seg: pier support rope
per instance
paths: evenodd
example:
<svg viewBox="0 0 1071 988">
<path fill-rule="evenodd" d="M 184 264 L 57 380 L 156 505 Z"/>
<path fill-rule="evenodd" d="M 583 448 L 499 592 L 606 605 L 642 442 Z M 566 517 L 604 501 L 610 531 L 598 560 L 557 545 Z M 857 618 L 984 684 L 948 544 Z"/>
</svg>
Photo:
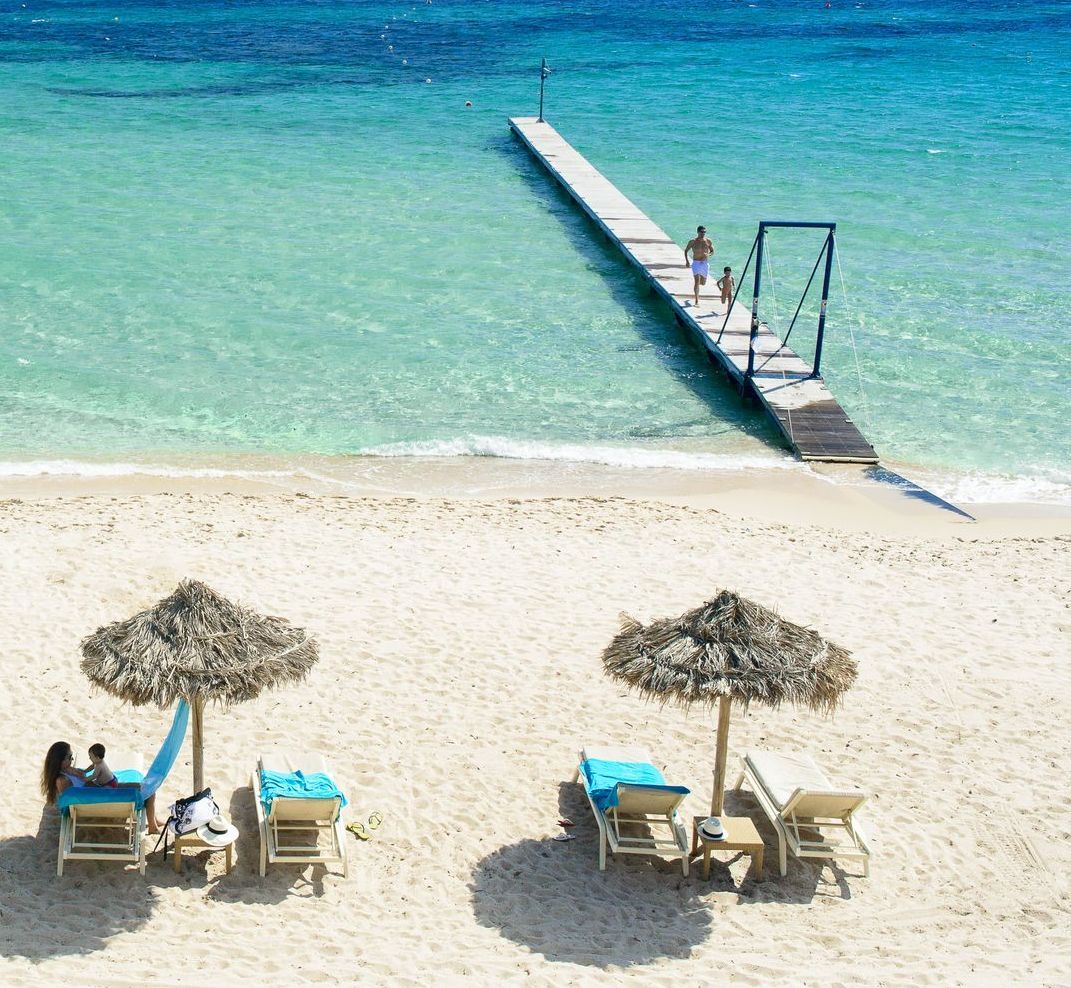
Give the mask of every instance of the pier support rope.
<svg viewBox="0 0 1071 988">
<path fill-rule="evenodd" d="M 847 294 L 845 281 L 841 265 L 839 246 L 834 245 L 835 257 L 842 293 L 842 297 L 846 312 L 850 343 L 852 348 L 863 413 L 867 426 L 868 432 L 873 433 L 873 428 L 869 408 L 869 404 L 864 388 L 854 331 L 854 325 L 855 318 Z"/>
<path fill-rule="evenodd" d="M 722 327 L 719 331 L 718 336 L 715 342 L 720 345 L 731 314 L 734 307 L 754 255 L 758 241 L 758 235 L 754 240 L 747 260 L 737 282 L 736 290 L 733 294 L 730 304 L 726 312 Z"/>
<path fill-rule="evenodd" d="M 766 239 L 764 250 L 767 271 L 769 275 L 770 290 L 775 318 L 778 311 L 778 305 L 772 257 L 766 230 L 762 232 Z M 763 369 L 771 359 L 777 355 L 784 346 L 791 331 L 791 324 L 778 350 L 767 356 L 755 370 Z M 789 403 L 786 407 L 789 435 L 795 435 L 792 418 L 792 407 Z M 784 386 L 788 386 L 789 380 L 784 369 L 782 368 L 782 382 Z M 769 329 L 769 320 L 765 321 Z"/>
<path fill-rule="evenodd" d="M 800 299 L 799 303 L 784 337 L 782 341 L 784 345 L 786 345 L 799 315 L 812 283 L 815 275 L 821 263 L 824 254 L 827 248 L 827 240 L 820 249 L 813 268 Z"/>
<path fill-rule="evenodd" d="M 764 246 L 764 257 L 769 278 L 770 293 L 773 305 L 774 320 L 775 324 L 779 309 L 779 305 L 776 292 L 776 285 L 772 257 L 772 253 L 768 236 L 768 231 L 764 230 L 763 233 L 765 241 Z M 762 369 L 779 351 L 779 350 L 767 356 L 756 369 Z M 760 320 L 760 324 L 765 322 L 769 329 L 771 320 Z"/>
</svg>

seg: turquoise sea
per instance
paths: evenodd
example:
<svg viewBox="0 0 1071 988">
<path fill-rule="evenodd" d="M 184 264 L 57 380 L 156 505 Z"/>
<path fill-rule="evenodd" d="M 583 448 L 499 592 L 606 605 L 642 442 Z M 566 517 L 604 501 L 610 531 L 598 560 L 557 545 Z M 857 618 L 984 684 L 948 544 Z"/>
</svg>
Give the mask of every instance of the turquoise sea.
<svg viewBox="0 0 1071 988">
<path fill-rule="evenodd" d="M 836 220 L 844 285 L 835 271 L 824 371 L 830 386 L 886 459 L 959 497 L 1071 501 L 1071 56 L 1071 3 L 914 0 L 740 2 L 441 0 L 303 0 L 283 3 L 242 0 L 0 0 L 0 473 L 233 453 L 408 456 L 472 454 L 691 467 L 776 463 L 787 455 L 758 413 L 745 409 L 668 316 L 509 136 L 505 118 L 536 111 L 539 57 L 548 57 L 547 119 L 661 226 L 683 242 L 704 221 L 717 244 L 716 263 L 742 268 L 759 218 Z M 818 246 L 803 234 L 774 234 L 766 319 L 787 326 Z M 792 337 L 806 351 L 810 321 Z"/>
</svg>

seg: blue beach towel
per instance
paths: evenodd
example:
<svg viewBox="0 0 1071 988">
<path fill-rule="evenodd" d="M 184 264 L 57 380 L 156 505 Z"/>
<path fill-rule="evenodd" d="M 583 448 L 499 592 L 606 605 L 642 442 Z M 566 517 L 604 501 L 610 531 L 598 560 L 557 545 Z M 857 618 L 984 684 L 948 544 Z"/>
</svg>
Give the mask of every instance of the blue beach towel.
<svg viewBox="0 0 1071 988">
<path fill-rule="evenodd" d="M 78 786 L 69 788 L 57 797 L 56 806 L 65 814 L 71 805 L 91 805 L 109 803 L 133 802 L 138 810 L 144 806 L 144 796 L 141 789 L 125 786 L 119 788 Z M 141 783 L 144 777 L 138 770 L 119 770 L 114 773 L 117 781 L 121 783 Z"/>
<path fill-rule="evenodd" d="M 619 784 L 637 785 L 686 795 L 691 791 L 684 787 L 666 785 L 663 775 L 655 766 L 648 763 L 611 761 L 600 759 L 587 759 L 580 764 L 586 788 L 596 806 L 602 811 L 617 806 L 619 801 L 617 788 Z"/>
<path fill-rule="evenodd" d="M 341 798 L 341 806 L 347 805 L 347 799 L 327 774 L 322 772 L 306 773 L 300 770 L 292 773 L 286 773 L 263 769 L 260 773 L 261 801 L 266 813 L 270 811 L 272 802 L 276 797 L 329 799 Z"/>
<path fill-rule="evenodd" d="M 189 718 L 189 706 L 185 700 L 180 700 L 177 704 L 171 727 L 149 769 L 144 776 L 136 770 L 119 770 L 114 773 L 119 783 L 141 783 L 138 788 L 127 786 L 118 788 L 81 786 L 68 788 L 57 799 L 57 806 L 64 814 L 71 805 L 89 805 L 107 803 L 133 802 L 138 809 L 143 808 L 146 799 L 156 792 L 172 768 L 184 740 Z"/>
</svg>

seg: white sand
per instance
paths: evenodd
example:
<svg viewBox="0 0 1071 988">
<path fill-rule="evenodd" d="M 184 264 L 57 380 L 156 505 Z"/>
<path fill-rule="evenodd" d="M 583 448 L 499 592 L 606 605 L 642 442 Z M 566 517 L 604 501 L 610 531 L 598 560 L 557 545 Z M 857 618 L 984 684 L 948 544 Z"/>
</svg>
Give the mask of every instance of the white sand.
<svg viewBox="0 0 1071 988">
<path fill-rule="evenodd" d="M 0 983 L 89 985 L 278 983 L 527 983 L 756 984 L 1071 984 L 1071 812 L 1068 710 L 1071 699 L 1071 534 L 997 538 L 984 527 L 943 524 L 927 537 L 787 526 L 677 505 L 601 499 L 498 501 L 252 497 L 204 494 L 44 499 L 0 503 L 4 691 L 0 692 L 0 743 L 9 777 L 0 825 Z M 710 716 L 648 706 L 601 676 L 600 655 L 624 609 L 643 619 L 680 613 L 723 586 L 751 596 L 854 650 L 861 678 L 833 722 L 787 708 L 737 716 L 729 743 L 734 760 L 747 746 L 809 750 L 835 776 L 874 793 L 865 816 L 875 856 L 872 874 L 791 860 L 787 879 L 745 880 L 746 858 L 715 869 L 709 882 L 639 858 L 596 869 L 595 827 L 570 776 L 582 741 L 639 742 L 656 751 L 669 778 L 692 788 L 689 814 L 709 806 L 713 746 Z M 55 878 L 57 820 L 35 795 L 41 758 L 53 739 L 153 753 L 167 727 L 168 713 L 131 710 L 89 690 L 78 669 L 80 637 L 161 599 L 189 575 L 264 612 L 282 614 L 318 635 L 322 658 L 306 684 L 206 718 L 206 777 L 242 832 L 234 874 L 222 875 L 222 855 L 190 857 L 181 878 L 152 858 L 145 878 L 112 865 L 76 862 Z M 350 820 L 382 809 L 387 820 L 370 843 L 351 842 L 351 879 L 292 866 L 256 876 L 257 843 L 248 778 L 256 750 L 273 744 L 324 751 L 351 800 Z M 191 788 L 188 746 L 161 794 L 167 802 Z M 563 812 L 579 823 L 572 843 L 550 842 Z M 729 801 L 729 809 L 759 814 L 747 795 Z"/>
</svg>

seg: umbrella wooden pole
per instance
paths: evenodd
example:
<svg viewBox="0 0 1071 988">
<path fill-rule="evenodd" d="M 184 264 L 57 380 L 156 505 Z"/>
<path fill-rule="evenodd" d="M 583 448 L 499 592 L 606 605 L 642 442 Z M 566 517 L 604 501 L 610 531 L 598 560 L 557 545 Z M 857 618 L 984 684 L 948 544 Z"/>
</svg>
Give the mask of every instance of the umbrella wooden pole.
<svg viewBox="0 0 1071 988">
<path fill-rule="evenodd" d="M 197 696 L 192 702 L 192 721 L 193 777 L 194 793 L 199 793 L 203 788 L 203 698 Z"/>
<path fill-rule="evenodd" d="M 716 743 L 716 758 L 714 774 L 714 788 L 711 807 L 711 816 L 720 817 L 723 811 L 724 791 L 727 762 L 727 748 L 731 709 L 731 698 L 722 695 L 719 702 L 719 712 Z"/>
</svg>

